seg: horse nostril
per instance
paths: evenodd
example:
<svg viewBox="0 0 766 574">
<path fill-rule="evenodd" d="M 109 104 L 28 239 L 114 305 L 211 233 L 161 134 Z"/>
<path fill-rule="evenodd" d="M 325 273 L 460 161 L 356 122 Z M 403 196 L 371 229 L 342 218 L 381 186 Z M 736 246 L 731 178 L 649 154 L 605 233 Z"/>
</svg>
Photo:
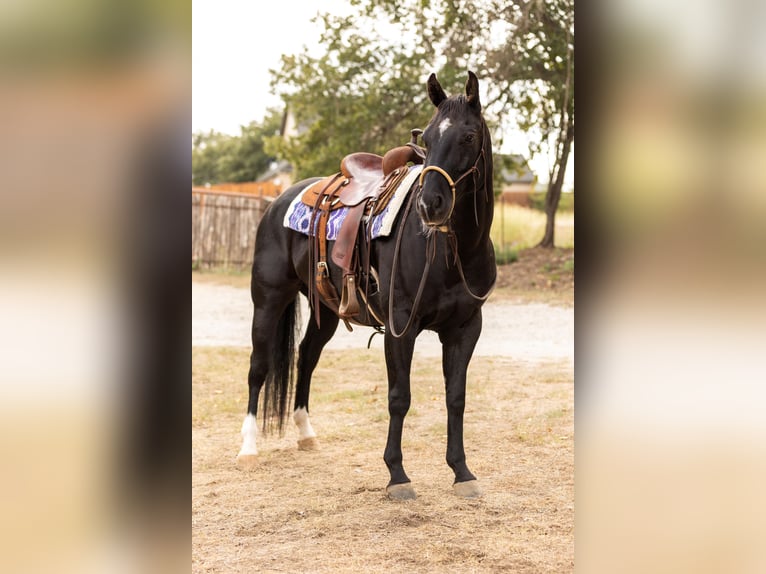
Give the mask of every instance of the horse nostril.
<svg viewBox="0 0 766 574">
<path fill-rule="evenodd" d="M 418 208 L 420 211 L 421 215 L 428 219 L 432 219 L 437 217 L 444 203 L 444 197 L 434 194 L 426 198 L 426 197 L 421 196 L 418 202 Z"/>
</svg>

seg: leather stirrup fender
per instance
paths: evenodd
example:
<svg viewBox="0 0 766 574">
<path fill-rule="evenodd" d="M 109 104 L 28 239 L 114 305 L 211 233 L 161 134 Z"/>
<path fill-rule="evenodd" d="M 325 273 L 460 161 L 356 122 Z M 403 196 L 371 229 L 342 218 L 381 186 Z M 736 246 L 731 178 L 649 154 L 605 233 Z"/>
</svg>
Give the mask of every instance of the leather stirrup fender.
<svg viewBox="0 0 766 574">
<path fill-rule="evenodd" d="M 353 256 L 359 228 L 366 207 L 366 203 L 361 203 L 354 207 L 350 208 L 340 229 L 332 251 L 331 260 L 344 270 L 344 274 L 348 273 L 352 268 Z"/>
</svg>

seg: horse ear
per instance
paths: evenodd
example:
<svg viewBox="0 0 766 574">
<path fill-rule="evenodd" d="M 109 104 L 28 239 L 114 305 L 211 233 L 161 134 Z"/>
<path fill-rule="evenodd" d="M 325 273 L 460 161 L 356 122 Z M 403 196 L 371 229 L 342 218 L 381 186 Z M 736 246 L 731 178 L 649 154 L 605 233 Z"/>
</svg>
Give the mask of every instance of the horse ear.
<svg viewBox="0 0 766 574">
<path fill-rule="evenodd" d="M 442 101 L 443 101 L 447 98 L 446 94 L 442 88 L 436 77 L 436 76 L 433 72 L 429 77 L 427 83 L 428 94 L 430 99 L 435 106 L 438 107 Z"/>
<path fill-rule="evenodd" d="M 479 88 L 477 76 L 470 70 L 468 73 L 468 79 L 466 83 L 466 90 L 467 102 L 481 111 L 481 105 L 479 97 Z"/>
</svg>

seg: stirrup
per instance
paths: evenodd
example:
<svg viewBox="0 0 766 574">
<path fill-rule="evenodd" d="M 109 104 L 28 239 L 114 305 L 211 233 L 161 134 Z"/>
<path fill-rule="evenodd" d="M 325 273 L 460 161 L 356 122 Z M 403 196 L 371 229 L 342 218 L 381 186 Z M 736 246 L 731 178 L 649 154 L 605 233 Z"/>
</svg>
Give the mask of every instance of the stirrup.
<svg viewBox="0 0 766 574">
<path fill-rule="evenodd" d="M 360 308 L 356 294 L 356 284 L 354 274 L 350 273 L 344 276 L 342 292 L 339 308 L 339 316 L 342 318 L 350 318 L 358 314 L 360 310 Z"/>
</svg>

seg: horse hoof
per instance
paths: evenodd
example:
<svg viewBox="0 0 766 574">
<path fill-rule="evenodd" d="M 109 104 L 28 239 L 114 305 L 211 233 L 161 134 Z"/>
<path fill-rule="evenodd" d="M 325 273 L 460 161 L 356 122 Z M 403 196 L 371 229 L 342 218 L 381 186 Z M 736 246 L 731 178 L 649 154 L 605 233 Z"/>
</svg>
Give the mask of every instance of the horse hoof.
<svg viewBox="0 0 766 574">
<path fill-rule="evenodd" d="M 320 449 L 319 442 L 316 437 L 310 437 L 306 438 L 300 439 L 297 442 L 298 446 L 298 450 L 307 451 L 315 451 Z"/>
<path fill-rule="evenodd" d="M 255 454 L 239 454 L 236 459 L 237 467 L 242 470 L 254 470 L 258 465 L 258 456 Z"/>
<path fill-rule="evenodd" d="M 416 494 L 410 483 L 404 483 L 402 484 L 396 484 L 388 486 L 387 485 L 386 492 L 389 498 L 395 500 L 413 500 L 417 498 Z"/>
<path fill-rule="evenodd" d="M 477 480 L 468 480 L 470 481 L 461 482 L 453 484 L 453 489 L 455 494 L 463 498 L 478 498 L 482 496 L 482 493 Z"/>
</svg>

